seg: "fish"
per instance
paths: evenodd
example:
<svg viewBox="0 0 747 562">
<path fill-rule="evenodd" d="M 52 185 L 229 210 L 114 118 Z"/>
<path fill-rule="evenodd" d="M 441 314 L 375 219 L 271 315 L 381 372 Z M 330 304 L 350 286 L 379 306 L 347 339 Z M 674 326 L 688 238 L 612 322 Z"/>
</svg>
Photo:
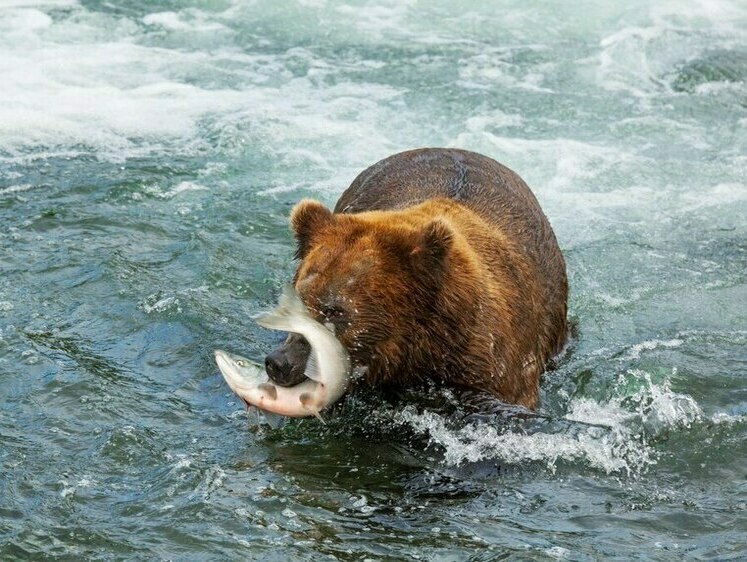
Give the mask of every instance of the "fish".
<svg viewBox="0 0 747 562">
<path fill-rule="evenodd" d="M 288 284 L 283 289 L 276 309 L 253 316 L 256 322 L 265 328 L 302 334 L 312 348 L 305 369 L 306 380 L 292 387 L 284 387 L 274 384 L 262 366 L 241 356 L 221 350 L 215 350 L 215 359 L 219 369 L 231 390 L 249 406 L 254 406 L 264 411 L 291 417 L 301 417 L 314 416 L 324 423 L 320 412 L 341 398 L 347 389 L 351 374 L 350 356 L 342 344 L 335 336 L 333 326 L 320 323 L 312 317 L 293 285 Z"/>
</svg>

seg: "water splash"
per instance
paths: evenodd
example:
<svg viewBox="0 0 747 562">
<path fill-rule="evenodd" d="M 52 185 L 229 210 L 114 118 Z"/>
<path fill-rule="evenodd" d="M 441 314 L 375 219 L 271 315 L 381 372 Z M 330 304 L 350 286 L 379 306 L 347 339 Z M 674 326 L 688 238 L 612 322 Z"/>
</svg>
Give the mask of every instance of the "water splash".
<svg viewBox="0 0 747 562">
<path fill-rule="evenodd" d="M 486 460 L 497 460 L 507 464 L 542 463 L 553 474 L 561 462 L 579 462 L 606 473 L 639 476 L 650 466 L 656 464 L 660 454 L 655 447 L 657 438 L 669 431 L 688 428 L 704 418 L 701 408 L 691 396 L 674 392 L 668 379 L 660 383 L 652 382 L 650 375 L 642 371 L 631 371 L 619 377 L 612 390 L 613 396 L 606 401 L 599 401 L 586 397 L 574 398 L 569 402 L 566 415 L 560 420 L 547 419 L 545 427 L 533 432 L 526 427 L 501 427 L 489 422 L 460 424 L 434 411 L 419 412 L 411 405 L 394 415 L 395 422 L 409 427 L 421 434 L 427 434 L 431 444 L 443 449 L 443 462 L 448 465 L 458 465 Z M 566 422 L 558 431 L 558 421 Z M 630 393 L 630 386 L 638 387 Z M 620 393 L 624 389 L 628 389 L 628 393 Z"/>
</svg>

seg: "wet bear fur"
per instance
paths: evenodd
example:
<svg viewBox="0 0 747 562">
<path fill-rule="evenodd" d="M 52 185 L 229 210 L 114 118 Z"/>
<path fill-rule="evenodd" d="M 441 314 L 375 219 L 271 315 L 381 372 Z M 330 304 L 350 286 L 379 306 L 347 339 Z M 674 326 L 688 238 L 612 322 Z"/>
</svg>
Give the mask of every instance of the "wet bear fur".
<svg viewBox="0 0 747 562">
<path fill-rule="evenodd" d="M 517 174 L 488 157 L 458 149 L 431 149 L 412 150 L 392 156 L 364 170 L 341 196 L 333 212 L 315 200 L 301 200 L 291 212 L 291 225 L 297 241 L 298 268 L 293 282 L 308 307 L 321 321 L 333 323 L 337 336 L 350 353 L 354 364 L 364 368 L 366 382 L 371 385 L 413 385 L 427 378 L 442 383 L 489 392 L 503 401 L 535 409 L 538 403 L 540 374 L 566 341 L 567 282 L 565 264 L 552 229 L 530 189 Z M 293 335 L 266 359 L 269 375 L 280 384 L 291 385 L 301 381 L 309 347 L 301 336 Z"/>
</svg>

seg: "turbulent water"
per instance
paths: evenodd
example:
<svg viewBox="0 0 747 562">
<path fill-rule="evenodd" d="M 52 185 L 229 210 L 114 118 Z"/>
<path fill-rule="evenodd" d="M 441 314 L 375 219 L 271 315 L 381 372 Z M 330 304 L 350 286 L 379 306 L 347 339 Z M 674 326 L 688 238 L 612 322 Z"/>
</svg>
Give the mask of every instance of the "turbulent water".
<svg viewBox="0 0 747 562">
<path fill-rule="evenodd" d="M 601 2 L 361 1 L 3 0 L 0 4 L 0 558 L 351 560 L 745 559 L 747 550 L 747 5 L 738 0 Z M 218 373 L 211 352 L 220 347 L 260 360 L 279 337 L 255 325 L 249 315 L 270 306 L 294 270 L 287 212 L 304 195 L 332 204 L 359 171 L 389 154 L 421 146 L 455 146 L 488 154 L 519 172 L 533 188 L 555 229 L 567 259 L 572 291 L 569 311 L 577 334 L 554 370 L 542 379 L 542 408 L 534 415 L 507 410 L 487 399 L 438 389 L 414 391 L 396 400 L 373 393 L 347 398 L 325 427 L 312 418 L 273 429 L 243 410 Z"/>
</svg>

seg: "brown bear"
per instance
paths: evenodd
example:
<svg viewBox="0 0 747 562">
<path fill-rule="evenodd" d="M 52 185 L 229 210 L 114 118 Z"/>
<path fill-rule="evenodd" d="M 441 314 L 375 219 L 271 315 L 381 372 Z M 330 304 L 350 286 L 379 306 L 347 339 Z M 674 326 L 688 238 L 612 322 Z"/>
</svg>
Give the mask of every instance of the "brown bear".
<svg viewBox="0 0 747 562">
<path fill-rule="evenodd" d="M 301 200 L 291 212 L 291 225 L 297 241 L 298 268 L 293 282 L 306 305 L 320 320 L 334 324 L 336 334 L 371 385 L 407 385 L 429 378 L 442 383 L 486 391 L 506 402 L 533 408 L 537 407 L 540 374 L 566 341 L 567 282 L 565 264 L 552 228 L 528 186 L 516 173 L 486 156 L 458 149 L 426 148 L 395 154 L 364 170 L 340 197 L 333 213 L 316 200 Z M 291 334 L 282 346 L 266 357 L 267 374 L 277 383 L 288 387 L 301 382 L 310 349 L 302 336 Z"/>
</svg>

